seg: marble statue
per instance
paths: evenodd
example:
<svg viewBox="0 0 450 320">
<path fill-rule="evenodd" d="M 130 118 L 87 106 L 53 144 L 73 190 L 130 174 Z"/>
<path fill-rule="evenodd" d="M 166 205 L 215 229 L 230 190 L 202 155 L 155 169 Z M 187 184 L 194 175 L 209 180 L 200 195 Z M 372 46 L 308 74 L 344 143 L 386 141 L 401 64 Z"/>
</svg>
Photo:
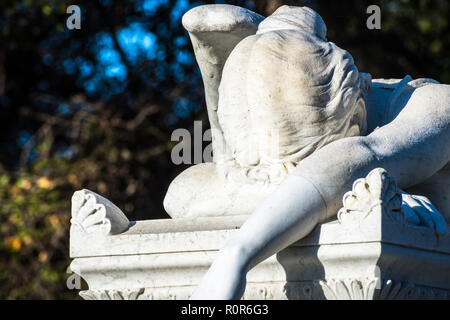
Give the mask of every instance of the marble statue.
<svg viewBox="0 0 450 320">
<path fill-rule="evenodd" d="M 342 196 L 355 180 L 377 167 L 385 168 L 403 190 L 410 188 L 422 195 L 427 195 L 442 212 L 450 214 L 450 201 L 446 193 L 450 184 L 449 166 L 450 154 L 450 87 L 429 79 L 413 79 L 407 76 L 399 80 L 372 80 L 369 74 L 359 73 L 350 54 L 327 40 L 325 23 L 317 13 L 310 8 L 282 6 L 266 19 L 250 11 L 228 5 L 214 5 L 194 8 L 183 16 L 183 24 L 190 34 L 206 88 L 208 113 L 213 131 L 214 162 L 195 165 L 178 176 L 169 188 L 164 204 L 167 211 L 173 218 L 233 214 L 251 214 L 238 235 L 223 249 L 194 294 L 193 299 L 213 298 L 236 299 L 244 293 L 246 272 L 269 256 L 308 234 L 319 223 L 331 218 L 338 212 Z M 402 199 L 409 221 L 433 226 L 439 234 L 446 234 L 446 224 L 442 216 L 427 198 L 403 192 Z"/>
<path fill-rule="evenodd" d="M 209 121 L 212 129 L 213 162 L 195 165 L 180 174 L 171 184 L 164 201 L 164 207 L 172 218 L 220 217 L 249 215 L 245 222 L 218 254 L 193 294 L 191 299 L 240 299 L 246 289 L 246 274 L 261 262 L 308 235 L 320 224 L 337 218 L 339 222 L 364 218 L 377 207 L 393 219 L 409 225 L 422 226 L 433 230 L 438 238 L 447 235 L 447 222 L 450 216 L 450 87 L 427 78 L 413 79 L 409 76 L 399 79 L 372 79 L 369 74 L 359 72 L 350 53 L 328 41 L 326 25 L 318 13 L 307 7 L 282 6 L 266 18 L 243 8 L 227 5 L 206 5 L 193 8 L 185 14 L 182 23 L 189 33 L 204 82 Z M 75 200 L 73 217 L 83 217 L 77 224 L 89 228 L 105 224 L 104 220 L 87 219 L 89 212 L 104 211 L 99 196 L 84 189 Z M 119 221 L 119 229 L 123 230 L 128 222 L 122 213 L 113 208 L 110 216 Z M 107 224 L 104 232 L 113 232 Z"/>
</svg>

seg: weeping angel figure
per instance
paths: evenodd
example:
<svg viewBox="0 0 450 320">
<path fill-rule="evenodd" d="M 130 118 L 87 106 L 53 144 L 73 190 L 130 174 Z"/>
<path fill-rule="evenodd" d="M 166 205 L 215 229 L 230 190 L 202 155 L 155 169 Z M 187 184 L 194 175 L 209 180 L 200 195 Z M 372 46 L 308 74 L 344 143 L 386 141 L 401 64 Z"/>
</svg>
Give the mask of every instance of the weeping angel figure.
<svg viewBox="0 0 450 320">
<path fill-rule="evenodd" d="M 192 9 L 183 16 L 183 24 L 189 32 L 204 81 L 209 119 L 212 130 L 214 161 L 193 166 L 182 173 L 171 183 L 164 202 L 165 208 L 172 217 L 220 216 L 233 214 L 250 215 L 235 238 L 222 250 L 194 293 L 192 299 L 238 299 L 244 293 L 246 273 L 263 260 L 309 234 L 316 225 L 334 217 L 339 210 L 344 193 L 351 189 L 352 183 L 377 168 L 385 168 L 403 191 L 400 198 L 408 221 L 434 228 L 439 235 L 447 233 L 447 224 L 440 212 L 450 215 L 450 199 L 447 192 L 450 187 L 450 87 L 430 79 L 413 79 L 409 76 L 399 79 L 372 79 L 370 75 L 359 72 L 350 53 L 327 40 L 325 22 L 311 8 L 282 6 L 267 18 L 242 8 L 226 5 L 207 5 Z"/>
<path fill-rule="evenodd" d="M 249 215 L 247 219 L 231 241 L 219 251 L 214 262 L 193 294 L 192 299 L 239 299 L 244 294 L 247 272 L 262 261 L 309 234 L 319 224 L 337 217 L 340 222 L 359 216 L 367 216 L 375 206 L 389 207 L 388 213 L 396 221 L 433 229 L 438 238 L 447 234 L 446 219 L 450 219 L 450 198 L 447 192 L 450 187 L 450 87 L 427 78 L 413 79 L 409 76 L 399 79 L 372 79 L 369 74 L 359 72 L 350 54 L 327 40 L 327 28 L 320 15 L 310 8 L 283 6 L 266 18 L 243 8 L 227 5 L 207 5 L 194 8 L 184 15 L 183 24 L 189 33 L 204 82 L 209 121 L 212 128 L 213 162 L 195 165 L 182 172 L 171 184 L 164 200 L 164 207 L 172 218 L 192 218 L 206 216 Z M 72 228 L 112 235 L 121 233 L 132 225 L 121 211 L 108 200 L 88 190 L 81 190 L 73 195 Z"/>
</svg>

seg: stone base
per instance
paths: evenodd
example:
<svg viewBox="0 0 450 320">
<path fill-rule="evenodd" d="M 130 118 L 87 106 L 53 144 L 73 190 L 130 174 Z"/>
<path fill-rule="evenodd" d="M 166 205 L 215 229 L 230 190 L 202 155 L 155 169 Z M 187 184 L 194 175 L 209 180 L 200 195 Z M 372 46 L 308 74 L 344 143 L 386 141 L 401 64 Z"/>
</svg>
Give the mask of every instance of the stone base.
<svg viewBox="0 0 450 320">
<path fill-rule="evenodd" d="M 348 219 L 341 222 L 337 220 L 320 225 L 307 237 L 266 260 L 248 273 L 244 299 L 450 299 L 450 237 L 438 238 L 430 228 L 406 225 L 391 218 L 380 210 L 375 210 L 370 215 L 361 219 Z M 123 233 L 112 235 L 99 232 L 87 232 L 77 224 L 72 224 L 70 254 L 74 260 L 70 267 L 72 271 L 82 276 L 89 285 L 89 290 L 80 292 L 84 299 L 188 299 L 213 260 L 216 254 L 238 230 L 247 217 L 242 215 L 216 218 L 176 219 L 139 221 L 131 223 L 131 227 Z"/>
</svg>

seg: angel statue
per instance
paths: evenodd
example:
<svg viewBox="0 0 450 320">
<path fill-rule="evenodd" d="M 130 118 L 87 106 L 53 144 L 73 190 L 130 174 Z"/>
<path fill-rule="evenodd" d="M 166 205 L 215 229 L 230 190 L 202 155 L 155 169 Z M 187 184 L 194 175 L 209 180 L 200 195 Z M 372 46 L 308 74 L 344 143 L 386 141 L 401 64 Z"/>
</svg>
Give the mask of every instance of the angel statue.
<svg viewBox="0 0 450 320">
<path fill-rule="evenodd" d="M 450 188 L 450 86 L 428 78 L 413 79 L 409 76 L 399 79 L 372 79 L 369 74 L 359 72 L 350 54 L 326 39 L 327 28 L 319 14 L 307 7 L 282 6 L 267 18 L 245 9 L 229 5 L 204 5 L 192 9 L 183 16 L 183 25 L 188 30 L 202 75 L 212 136 L 213 162 L 197 164 L 184 171 L 171 182 L 163 205 L 172 218 L 192 218 L 210 216 L 247 215 L 246 221 L 220 252 L 192 295 L 191 299 L 240 299 L 245 291 L 247 272 L 266 259 L 306 236 L 319 224 L 337 218 L 339 222 L 354 217 L 353 212 L 369 212 L 375 206 L 389 209 L 386 214 L 396 221 L 433 230 L 438 240 L 447 234 L 447 220 L 450 216 L 450 198 L 447 192 Z M 105 234 L 120 234 L 131 226 L 124 213 L 108 200 L 88 190 L 76 191 L 72 199 L 72 229 L 77 230 L 98 230 Z M 72 243 L 77 243 L 75 230 Z"/>
<path fill-rule="evenodd" d="M 164 201 L 165 208 L 172 218 L 205 216 L 250 215 L 236 236 L 223 248 L 193 294 L 192 299 L 240 299 L 245 289 L 247 272 L 259 263 L 307 235 L 320 223 L 334 218 L 340 207 L 342 197 L 356 179 L 363 177 L 376 168 L 384 168 L 402 189 L 401 206 L 407 222 L 431 227 L 441 236 L 447 232 L 447 224 L 440 212 L 450 215 L 450 198 L 446 192 L 450 187 L 450 86 L 426 78 L 416 79 L 406 76 L 402 79 L 372 79 L 370 75 L 359 72 L 350 53 L 328 41 L 326 25 L 318 13 L 307 7 L 282 6 L 267 18 L 245 9 L 228 5 L 207 5 L 193 8 L 183 16 L 183 25 L 188 30 L 205 85 L 207 106 L 213 141 L 213 162 L 195 165 L 180 174 L 171 184 Z"/>
</svg>

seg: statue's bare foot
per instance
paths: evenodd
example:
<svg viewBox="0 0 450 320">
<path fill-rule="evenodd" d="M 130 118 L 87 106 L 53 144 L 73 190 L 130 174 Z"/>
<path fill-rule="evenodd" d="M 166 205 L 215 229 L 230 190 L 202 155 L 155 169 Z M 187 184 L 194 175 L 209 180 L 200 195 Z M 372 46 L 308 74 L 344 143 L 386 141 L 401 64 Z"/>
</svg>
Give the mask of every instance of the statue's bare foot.
<svg viewBox="0 0 450 320">
<path fill-rule="evenodd" d="M 235 258 L 231 258 L 232 254 L 229 254 L 225 251 L 221 251 L 193 294 L 190 299 L 193 300 L 236 300 L 241 298 L 245 290 L 246 282 L 246 274 L 245 269 L 240 262 Z"/>
</svg>

